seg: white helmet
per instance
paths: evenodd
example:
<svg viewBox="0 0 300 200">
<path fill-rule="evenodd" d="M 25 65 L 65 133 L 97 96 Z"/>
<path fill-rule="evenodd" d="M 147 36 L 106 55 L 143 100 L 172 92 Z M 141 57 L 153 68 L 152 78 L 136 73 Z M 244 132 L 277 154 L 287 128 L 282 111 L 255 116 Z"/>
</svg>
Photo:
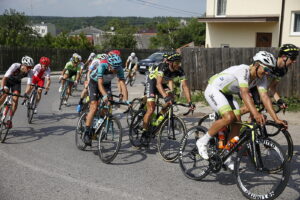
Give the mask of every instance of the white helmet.
<svg viewBox="0 0 300 200">
<path fill-rule="evenodd" d="M 106 60 L 108 57 L 108 55 L 106 54 L 97 54 L 96 58 L 102 60 Z"/>
<path fill-rule="evenodd" d="M 94 58 L 96 55 L 93 51 L 89 56 L 90 58 Z"/>
<path fill-rule="evenodd" d="M 32 58 L 28 56 L 23 56 L 25 57 L 22 57 L 21 63 L 26 66 L 34 66 L 34 62 Z"/>
<path fill-rule="evenodd" d="M 129 55 L 132 57 L 135 57 L 136 54 L 133 52 Z"/>
<path fill-rule="evenodd" d="M 276 60 L 274 56 L 270 53 L 266 51 L 259 51 L 253 58 L 254 62 L 257 61 L 258 61 L 267 66 L 274 67 L 276 67 Z"/>
</svg>

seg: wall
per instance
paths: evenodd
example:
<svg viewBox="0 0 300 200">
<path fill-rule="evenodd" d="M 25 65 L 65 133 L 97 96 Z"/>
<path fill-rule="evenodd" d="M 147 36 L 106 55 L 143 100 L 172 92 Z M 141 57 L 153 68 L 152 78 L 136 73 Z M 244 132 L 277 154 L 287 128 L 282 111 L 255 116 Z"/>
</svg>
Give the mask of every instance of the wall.
<svg viewBox="0 0 300 200">
<path fill-rule="evenodd" d="M 300 13 L 300 1 L 298 0 L 286 0 L 285 7 L 284 22 L 283 27 L 282 40 L 282 44 L 287 43 L 292 43 L 298 46 L 300 46 L 300 35 L 291 35 L 291 28 L 292 15 L 292 11 L 299 11 Z"/>
</svg>

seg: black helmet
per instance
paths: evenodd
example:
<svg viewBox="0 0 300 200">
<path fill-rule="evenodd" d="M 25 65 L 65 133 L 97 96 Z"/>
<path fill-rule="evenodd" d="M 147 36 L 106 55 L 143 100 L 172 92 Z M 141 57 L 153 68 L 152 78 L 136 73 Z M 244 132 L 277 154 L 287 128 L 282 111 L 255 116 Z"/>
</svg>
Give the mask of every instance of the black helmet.
<svg viewBox="0 0 300 200">
<path fill-rule="evenodd" d="M 177 61 L 181 61 L 181 55 L 176 53 L 174 54 L 172 54 L 167 57 L 167 61 L 171 61 L 172 62 Z"/>
<path fill-rule="evenodd" d="M 292 44 L 284 44 L 281 48 L 280 46 L 279 56 L 286 55 L 287 57 L 291 57 L 296 58 L 299 54 L 300 49 L 296 46 Z"/>
</svg>

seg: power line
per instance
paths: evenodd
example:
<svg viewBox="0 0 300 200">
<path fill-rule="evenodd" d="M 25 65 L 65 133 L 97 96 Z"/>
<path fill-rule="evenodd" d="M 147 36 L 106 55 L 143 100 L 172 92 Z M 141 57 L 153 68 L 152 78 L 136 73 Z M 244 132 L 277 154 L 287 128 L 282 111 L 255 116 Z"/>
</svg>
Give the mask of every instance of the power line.
<svg viewBox="0 0 300 200">
<path fill-rule="evenodd" d="M 140 5 L 142 5 L 154 8 L 159 9 L 166 11 L 172 12 L 176 11 L 178 14 L 178 12 L 182 14 L 193 16 L 195 15 L 199 15 L 199 13 L 188 11 L 180 9 L 174 8 L 167 6 L 161 5 L 154 3 L 142 0 L 126 0 Z"/>
</svg>

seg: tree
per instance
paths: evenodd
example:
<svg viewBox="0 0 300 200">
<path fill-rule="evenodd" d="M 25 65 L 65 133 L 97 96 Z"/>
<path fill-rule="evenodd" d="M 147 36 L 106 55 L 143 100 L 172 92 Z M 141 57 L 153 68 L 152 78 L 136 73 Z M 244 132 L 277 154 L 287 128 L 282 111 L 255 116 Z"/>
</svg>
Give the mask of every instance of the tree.
<svg viewBox="0 0 300 200">
<path fill-rule="evenodd" d="M 5 10 L 5 11 L 2 17 L 1 15 L 0 26 L 0 43 L 1 45 L 14 46 L 32 46 L 32 44 L 37 38 L 37 34 L 33 30 L 31 27 L 27 26 L 28 22 L 28 18 L 22 13 L 18 12 L 13 9 L 9 9 L 11 10 Z"/>
</svg>

